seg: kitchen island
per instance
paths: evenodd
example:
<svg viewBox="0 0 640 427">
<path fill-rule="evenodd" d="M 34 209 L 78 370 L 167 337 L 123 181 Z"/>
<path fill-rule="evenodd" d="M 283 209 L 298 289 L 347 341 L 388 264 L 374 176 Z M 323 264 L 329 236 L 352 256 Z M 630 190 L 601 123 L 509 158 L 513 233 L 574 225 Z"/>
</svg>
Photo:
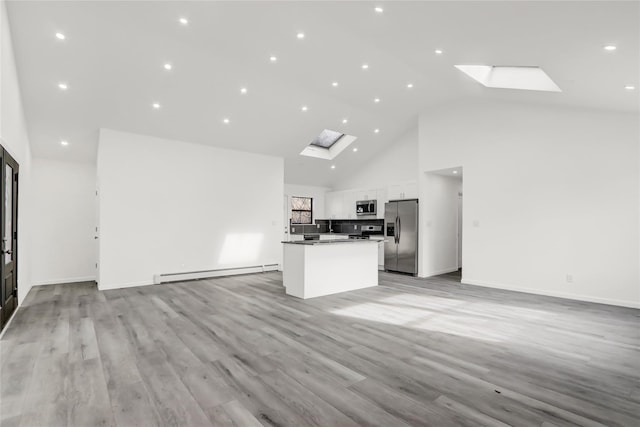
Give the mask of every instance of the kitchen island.
<svg viewBox="0 0 640 427">
<path fill-rule="evenodd" d="M 378 247 L 379 241 L 373 240 L 341 239 L 337 240 L 315 240 L 282 242 L 284 247 L 283 283 L 287 294 L 304 299 L 370 287 L 378 286 Z"/>
</svg>

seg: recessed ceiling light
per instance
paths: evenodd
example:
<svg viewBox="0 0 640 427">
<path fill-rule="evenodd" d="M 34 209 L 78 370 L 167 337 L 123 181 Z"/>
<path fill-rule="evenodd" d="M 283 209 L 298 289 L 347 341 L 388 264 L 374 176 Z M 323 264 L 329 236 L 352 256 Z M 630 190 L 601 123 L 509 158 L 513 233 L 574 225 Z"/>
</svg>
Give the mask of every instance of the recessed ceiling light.
<svg viewBox="0 0 640 427">
<path fill-rule="evenodd" d="M 297 38 L 300 39 L 304 39 L 305 35 L 304 33 L 300 32 L 298 33 L 297 34 Z"/>
<path fill-rule="evenodd" d="M 379 129 L 375 129 L 374 132 L 375 134 L 376 132 L 376 134 L 380 132 L 380 130 Z"/>
<path fill-rule="evenodd" d="M 332 82 L 332 86 L 335 87 L 339 86 L 338 85 L 338 82 Z"/>
<path fill-rule="evenodd" d="M 228 124 L 230 123 L 230 120 L 228 118 L 224 118 L 223 121 L 223 123 Z"/>
<path fill-rule="evenodd" d="M 305 112 L 308 110 L 308 107 L 306 106 L 302 106 L 301 109 L 304 113 Z"/>
<path fill-rule="evenodd" d="M 331 169 L 335 169 L 337 167 L 335 165 L 331 165 Z"/>
<path fill-rule="evenodd" d="M 365 70 L 369 68 L 368 64 L 363 64 L 362 67 L 362 69 L 366 69 Z"/>
<path fill-rule="evenodd" d="M 459 171 L 455 170 L 454 169 L 453 174 L 457 174 L 458 172 Z"/>
<path fill-rule="evenodd" d="M 375 7 L 375 12 L 380 13 L 381 13 L 385 10 L 381 7 Z"/>
<path fill-rule="evenodd" d="M 165 63 L 164 65 L 164 69 L 169 70 L 173 69 L 172 68 L 172 65 L 169 63 Z"/>
<path fill-rule="evenodd" d="M 240 89 L 240 91 L 242 94 L 246 94 L 247 93 L 247 89 L 248 88 L 244 87 Z"/>
<path fill-rule="evenodd" d="M 358 150 L 358 148 L 353 148 L 353 152 L 357 152 Z"/>
<path fill-rule="evenodd" d="M 346 118 L 342 120 L 342 123 L 345 124 L 348 122 L 348 118 L 347 120 Z"/>
<path fill-rule="evenodd" d="M 59 32 L 55 34 L 56 38 L 60 39 L 61 40 L 65 40 L 66 38 L 66 36 L 62 33 Z"/>
<path fill-rule="evenodd" d="M 635 86 L 631 85 L 626 85 L 624 88 L 627 90 L 635 90 Z"/>
<path fill-rule="evenodd" d="M 154 109 L 160 109 L 160 107 L 161 107 L 159 103 L 153 103 L 152 106 Z"/>
<path fill-rule="evenodd" d="M 604 45 L 604 50 L 609 51 L 614 51 L 618 48 L 614 45 L 606 45 L 605 47 Z"/>
<path fill-rule="evenodd" d="M 277 57 L 275 56 L 270 56 L 270 58 L 269 58 L 271 62 L 275 62 L 277 61 Z"/>
<path fill-rule="evenodd" d="M 439 49 L 436 49 L 434 52 L 435 54 L 440 55 L 444 53 L 443 50 Z"/>
<path fill-rule="evenodd" d="M 183 25 L 188 25 L 189 22 L 187 18 L 181 17 L 180 19 L 179 17 L 179 22 Z"/>
<path fill-rule="evenodd" d="M 374 102 L 377 103 L 381 102 L 380 101 L 380 99 L 378 98 L 374 98 Z"/>
<path fill-rule="evenodd" d="M 65 83 L 59 83 L 58 85 L 59 89 L 63 90 L 67 90 L 68 89 L 68 85 Z"/>
<path fill-rule="evenodd" d="M 413 83 L 408 83 L 407 86 L 407 88 L 411 89 L 411 87 L 412 89 L 414 85 L 413 84 Z"/>
<path fill-rule="evenodd" d="M 64 140 L 61 140 L 60 143 L 62 146 L 67 146 L 69 145 L 68 141 Z"/>
</svg>

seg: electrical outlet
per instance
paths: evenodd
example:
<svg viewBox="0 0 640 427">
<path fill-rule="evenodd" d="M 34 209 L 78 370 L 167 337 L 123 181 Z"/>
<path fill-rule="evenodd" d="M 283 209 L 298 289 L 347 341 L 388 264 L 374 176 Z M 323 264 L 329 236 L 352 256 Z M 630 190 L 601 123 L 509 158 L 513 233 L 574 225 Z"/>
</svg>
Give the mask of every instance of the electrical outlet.
<svg viewBox="0 0 640 427">
<path fill-rule="evenodd" d="M 352 226 L 354 227 L 354 230 L 357 230 L 357 225 Z"/>
<path fill-rule="evenodd" d="M 295 233 L 296 230 L 295 227 L 292 227 L 291 229 L 293 234 L 294 233 Z"/>
<path fill-rule="evenodd" d="M 476 220 L 473 221 L 473 226 L 476 227 L 480 227 L 480 221 L 476 219 Z"/>
<path fill-rule="evenodd" d="M 573 276 L 571 274 L 567 274 L 566 277 L 566 282 L 569 283 L 573 283 Z"/>
</svg>

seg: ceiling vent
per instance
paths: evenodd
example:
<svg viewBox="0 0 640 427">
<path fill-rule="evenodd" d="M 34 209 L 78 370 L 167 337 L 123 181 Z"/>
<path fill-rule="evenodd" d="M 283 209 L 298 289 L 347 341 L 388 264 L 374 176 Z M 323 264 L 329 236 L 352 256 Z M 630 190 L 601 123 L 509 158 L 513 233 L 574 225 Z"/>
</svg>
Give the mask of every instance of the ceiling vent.
<svg viewBox="0 0 640 427">
<path fill-rule="evenodd" d="M 351 144 L 357 137 L 332 130 L 324 129 L 300 154 L 300 155 L 312 157 L 329 160 L 332 160 Z"/>
<path fill-rule="evenodd" d="M 474 65 L 455 65 L 456 68 L 487 87 L 494 88 L 561 92 L 561 90 L 541 68 L 537 66 L 496 66 Z"/>
</svg>

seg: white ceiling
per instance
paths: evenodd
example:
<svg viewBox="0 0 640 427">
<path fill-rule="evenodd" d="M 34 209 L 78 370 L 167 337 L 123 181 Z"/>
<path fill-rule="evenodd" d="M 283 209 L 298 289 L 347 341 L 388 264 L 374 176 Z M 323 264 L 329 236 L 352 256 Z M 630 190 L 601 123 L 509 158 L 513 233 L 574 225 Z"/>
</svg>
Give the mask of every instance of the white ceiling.
<svg viewBox="0 0 640 427">
<path fill-rule="evenodd" d="M 420 110 L 455 100 L 482 97 L 622 111 L 638 111 L 638 90 L 627 91 L 625 84 L 639 85 L 638 2 L 348 2 L 310 2 L 62 1 L 28 2 L 8 1 L 8 10 L 27 120 L 34 156 L 95 162 L 98 129 L 102 127 L 285 157 L 285 182 L 329 186 L 360 165 L 416 123 Z M 561 88 L 561 93 L 487 89 L 454 68 L 454 64 L 515 65 L 540 65 Z M 356 154 L 350 148 L 333 161 L 300 157 L 299 152 L 325 127 L 358 136 Z M 606 53 L 602 46 L 615 44 L 618 50 Z M 177 21 L 182 15 L 191 21 L 187 27 Z M 58 90 L 58 82 L 68 83 L 68 91 Z M 55 37 L 56 31 L 66 34 L 64 42 Z M 155 101 L 163 106 L 157 111 L 150 106 Z M 173 70 L 164 70 L 163 63 L 171 62 Z M 375 13 L 374 6 L 383 6 L 383 14 Z M 434 55 L 434 49 L 444 49 L 444 55 Z M 61 146 L 60 139 L 69 140 L 69 147 Z M 243 85 L 249 90 L 245 96 L 239 92 Z M 270 55 L 278 56 L 276 64 L 269 61 Z M 306 35 L 302 40 L 295 36 L 300 31 Z"/>
</svg>

